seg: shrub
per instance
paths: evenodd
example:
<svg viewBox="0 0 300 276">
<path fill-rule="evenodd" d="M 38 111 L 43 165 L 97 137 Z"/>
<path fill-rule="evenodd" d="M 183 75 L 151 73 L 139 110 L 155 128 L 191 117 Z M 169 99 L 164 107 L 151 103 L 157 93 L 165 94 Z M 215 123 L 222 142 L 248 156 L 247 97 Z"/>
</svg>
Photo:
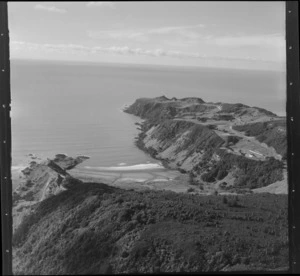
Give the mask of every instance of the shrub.
<svg viewBox="0 0 300 276">
<path fill-rule="evenodd" d="M 237 196 L 234 196 L 236 197 L 230 199 L 229 201 L 228 199 L 228 206 L 231 207 L 241 207 L 243 206 L 238 203 L 239 200 Z"/>
<path fill-rule="evenodd" d="M 240 197 L 226 196 L 199 196 L 183 193 L 147 190 L 139 192 L 117 189 L 98 183 L 94 185 L 90 183 L 86 183 L 80 187 L 62 193 L 38 203 L 34 215 L 25 219 L 14 238 L 14 249 L 19 260 L 14 274 L 45 274 L 49 273 L 57 275 L 92 274 L 122 274 L 132 271 L 140 273 L 152 273 L 155 267 L 162 272 L 177 272 L 182 266 L 186 272 L 196 272 L 219 271 L 228 264 L 239 263 L 243 257 L 249 258 L 249 263 L 256 267 L 265 262 L 264 269 L 288 266 L 288 234 L 287 207 L 288 199 L 286 195 L 244 195 Z M 225 210 L 221 204 L 226 204 L 226 200 L 228 205 L 244 207 L 237 210 Z M 80 223 L 84 224 L 89 223 L 87 228 L 80 228 Z M 124 203 L 119 203 L 121 196 Z"/>
<path fill-rule="evenodd" d="M 223 179 L 231 169 L 238 168 L 238 170 L 235 175 L 235 179 L 234 186 L 238 188 L 257 188 L 262 187 L 283 179 L 283 162 L 275 159 L 276 158 L 271 158 L 265 161 L 259 161 L 253 160 L 246 158 L 246 157 L 220 151 L 218 153 L 221 158 L 209 172 L 205 173 L 201 176 L 202 180 L 208 182 L 214 182 L 219 176 L 219 180 Z"/>
<path fill-rule="evenodd" d="M 276 120 L 271 123 L 269 122 L 260 122 L 243 125 L 235 126 L 232 128 L 239 131 L 244 131 L 246 136 L 254 136 L 259 141 L 265 143 L 269 146 L 274 147 L 277 153 L 281 154 L 285 158 L 287 150 L 286 127 L 286 120 Z M 278 131 L 279 128 L 283 129 L 283 131 Z"/>
</svg>

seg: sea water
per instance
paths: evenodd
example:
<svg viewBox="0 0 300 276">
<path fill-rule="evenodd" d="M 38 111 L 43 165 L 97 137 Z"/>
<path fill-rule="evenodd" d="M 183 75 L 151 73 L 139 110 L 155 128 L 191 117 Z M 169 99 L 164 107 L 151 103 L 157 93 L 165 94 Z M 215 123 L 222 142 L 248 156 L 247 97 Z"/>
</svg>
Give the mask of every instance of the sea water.
<svg viewBox="0 0 300 276">
<path fill-rule="evenodd" d="M 21 168 L 27 165 L 29 153 L 41 158 L 53 157 L 56 153 L 64 153 L 71 156 L 84 155 L 91 157 L 82 165 L 88 170 L 116 170 L 122 167 L 125 171 L 131 168 L 138 168 L 142 170 L 153 169 L 157 170 L 162 165 L 137 148 L 133 142 L 138 133 L 136 122 L 141 122 L 141 118 L 122 112 L 123 107 L 131 104 L 139 97 L 155 97 L 164 95 L 168 97 L 199 97 L 208 102 L 216 102 L 239 103 L 265 108 L 282 116 L 285 116 L 285 72 L 277 72 L 207 68 L 159 66 L 65 62 L 59 61 L 11 60 L 12 124 L 12 161 L 13 169 Z"/>
</svg>

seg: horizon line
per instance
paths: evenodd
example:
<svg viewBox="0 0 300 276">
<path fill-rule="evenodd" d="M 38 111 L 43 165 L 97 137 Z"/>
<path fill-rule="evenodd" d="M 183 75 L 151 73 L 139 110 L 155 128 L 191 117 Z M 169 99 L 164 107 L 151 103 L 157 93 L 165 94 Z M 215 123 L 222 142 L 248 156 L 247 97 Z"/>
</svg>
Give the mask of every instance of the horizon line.
<svg viewBox="0 0 300 276">
<path fill-rule="evenodd" d="M 182 68 L 189 69 L 187 68 L 196 69 L 204 68 L 207 69 L 226 69 L 235 70 L 256 71 L 261 71 L 285 73 L 286 71 L 287 70 L 283 70 L 276 68 L 277 69 L 251 68 L 240 67 L 220 66 L 215 66 L 191 65 L 187 65 L 165 64 L 159 64 L 143 63 L 115 62 L 94 61 L 88 60 L 76 60 L 58 59 L 36 58 L 35 58 L 34 58 L 12 57 L 14 58 L 10 58 L 10 61 L 37 61 L 53 63 L 57 62 L 64 63 L 72 63 L 91 64 L 95 65 L 99 64 L 112 65 L 136 66 L 155 67 L 163 67 Z"/>
</svg>

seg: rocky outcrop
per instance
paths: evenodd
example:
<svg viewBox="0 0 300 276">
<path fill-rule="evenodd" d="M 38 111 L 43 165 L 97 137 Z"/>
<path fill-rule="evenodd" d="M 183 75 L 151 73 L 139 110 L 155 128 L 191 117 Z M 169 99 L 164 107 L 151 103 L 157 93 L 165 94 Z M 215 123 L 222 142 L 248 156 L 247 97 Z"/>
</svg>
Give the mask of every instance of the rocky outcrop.
<svg viewBox="0 0 300 276">
<path fill-rule="evenodd" d="M 59 193 L 67 188 L 70 188 L 73 184 L 75 185 L 80 180 L 76 180 L 68 174 L 66 170 L 73 168 L 78 164 L 82 162 L 86 158 L 78 157 L 74 158 L 61 154 L 57 154 L 53 160 L 50 159 L 39 162 L 32 161 L 29 166 L 22 171 L 22 179 L 20 184 L 14 192 L 14 204 L 17 200 L 23 199 L 27 201 L 33 201 L 37 202 L 43 200 L 48 197 Z"/>
<path fill-rule="evenodd" d="M 66 154 L 57 154 L 53 160 L 54 164 L 55 163 L 63 169 L 68 170 L 69 170 L 88 159 L 90 158 L 86 156 L 78 156 L 75 158 L 70 157 L 65 155 Z"/>
<path fill-rule="evenodd" d="M 32 206 L 50 197 L 58 194 L 67 189 L 71 189 L 82 182 L 79 180 L 72 177 L 66 170 L 74 167 L 86 159 L 80 156 L 75 158 L 69 157 L 60 153 L 52 160 L 49 159 L 38 162 L 34 161 L 30 162 L 29 166 L 24 169 L 22 173 L 19 186 L 13 191 L 13 214 L 14 228 L 19 224 L 25 214 L 29 213 Z"/>
</svg>

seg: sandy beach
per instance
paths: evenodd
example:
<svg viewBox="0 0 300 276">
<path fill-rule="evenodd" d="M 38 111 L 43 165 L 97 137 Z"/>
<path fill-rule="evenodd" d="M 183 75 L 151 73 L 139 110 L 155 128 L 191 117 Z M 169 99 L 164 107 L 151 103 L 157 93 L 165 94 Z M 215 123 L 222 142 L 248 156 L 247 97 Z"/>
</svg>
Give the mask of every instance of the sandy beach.
<svg viewBox="0 0 300 276">
<path fill-rule="evenodd" d="M 148 167 L 144 164 L 127 167 L 115 167 L 101 168 L 89 170 L 83 167 L 83 163 L 77 167 L 69 171 L 70 175 L 85 182 L 91 182 L 102 183 L 125 189 L 132 189 L 139 190 L 144 189 L 167 190 L 171 190 L 177 192 L 186 192 L 189 187 L 189 179 L 188 175 L 183 174 L 176 170 L 170 170 L 163 167 L 151 166 L 152 164 Z"/>
</svg>

